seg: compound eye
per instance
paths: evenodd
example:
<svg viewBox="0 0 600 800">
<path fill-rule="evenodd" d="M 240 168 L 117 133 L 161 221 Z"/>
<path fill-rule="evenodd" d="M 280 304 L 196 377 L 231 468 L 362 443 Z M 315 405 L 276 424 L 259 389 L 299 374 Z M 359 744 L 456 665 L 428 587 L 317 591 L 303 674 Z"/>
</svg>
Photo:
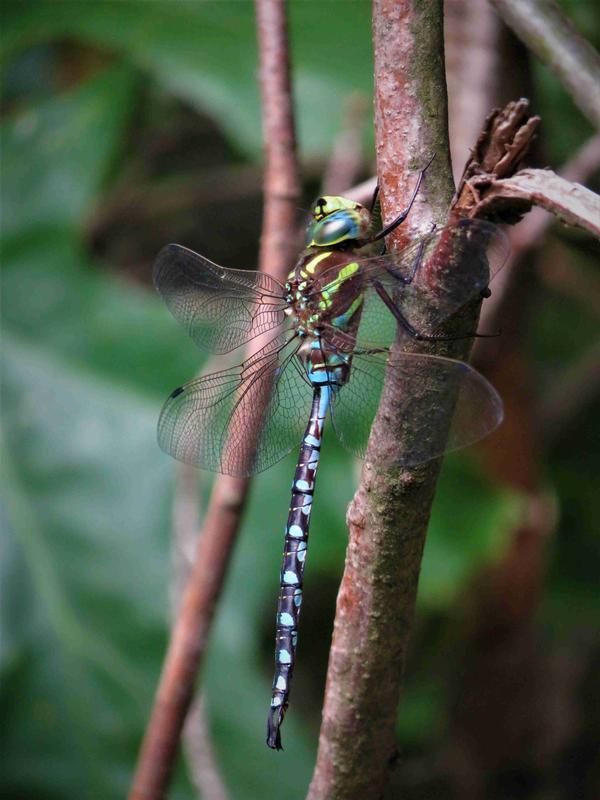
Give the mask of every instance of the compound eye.
<svg viewBox="0 0 600 800">
<path fill-rule="evenodd" d="M 354 221 L 348 217 L 341 216 L 334 219 L 326 219 L 320 224 L 315 232 L 314 239 L 315 244 L 321 245 L 325 245 L 341 241 L 342 239 L 353 238 L 351 234 L 354 230 L 355 226 Z"/>
</svg>

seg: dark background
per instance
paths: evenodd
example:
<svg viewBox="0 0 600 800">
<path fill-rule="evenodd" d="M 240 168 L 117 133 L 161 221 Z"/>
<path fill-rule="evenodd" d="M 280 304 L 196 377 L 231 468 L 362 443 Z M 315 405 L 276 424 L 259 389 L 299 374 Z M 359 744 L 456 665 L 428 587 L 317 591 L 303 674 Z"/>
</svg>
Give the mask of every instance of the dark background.
<svg viewBox="0 0 600 800">
<path fill-rule="evenodd" d="M 2 257 L 3 267 L 2 588 L 2 796 L 8 798 L 121 798 L 126 792 L 164 654 L 173 588 L 171 526 L 176 465 L 156 446 L 155 427 L 162 400 L 207 361 L 175 323 L 150 285 L 152 258 L 166 242 L 177 241 L 228 267 L 255 267 L 261 218 L 261 135 L 252 2 L 43 2 L 2 3 Z M 402 756 L 389 797 L 597 798 L 598 648 L 600 545 L 594 525 L 597 416 L 598 249 L 587 234 L 555 225 L 519 268 L 519 319 L 503 322 L 506 347 L 498 351 L 508 412 L 505 432 L 488 446 L 446 459 L 433 512 L 420 583 L 413 645 L 397 732 Z M 207 718 L 219 766 L 232 798 L 303 798 L 313 767 L 332 618 L 346 542 L 344 515 L 358 475 L 356 463 L 327 434 L 313 521 L 296 681 L 283 754 L 268 752 L 263 739 L 272 668 L 274 606 L 293 456 L 257 478 L 216 622 L 204 678 Z M 293 77 L 307 207 L 352 104 L 367 110 L 355 131 L 363 141 L 358 179 L 373 174 L 370 3 L 291 2 Z M 535 163 L 559 168 L 593 132 L 551 74 L 512 41 L 534 110 L 543 117 Z M 563 4 L 586 37 L 599 44 L 600 20 L 595 2 Z M 534 427 L 535 486 L 509 478 L 521 470 L 518 436 Z M 522 549 L 522 518 L 533 497 L 543 517 Z M 195 797 L 182 765 L 171 797 Z M 529 400 L 527 415 L 510 394 L 517 383 Z M 516 99 L 514 74 L 507 69 L 503 92 Z M 198 474 L 204 507 L 212 477 Z"/>
</svg>

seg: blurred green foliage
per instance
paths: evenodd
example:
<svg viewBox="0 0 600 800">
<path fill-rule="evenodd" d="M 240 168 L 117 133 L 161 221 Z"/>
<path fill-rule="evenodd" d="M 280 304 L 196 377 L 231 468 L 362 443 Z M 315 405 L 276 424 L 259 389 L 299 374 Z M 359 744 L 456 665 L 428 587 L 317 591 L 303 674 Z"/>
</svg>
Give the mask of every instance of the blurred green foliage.
<svg viewBox="0 0 600 800">
<path fill-rule="evenodd" d="M 115 799 L 125 794 L 159 672 L 168 628 L 174 464 L 157 449 L 154 430 L 161 402 L 169 391 L 200 368 L 204 358 L 171 319 L 149 285 L 149 263 L 136 281 L 127 265 L 107 262 L 92 233 L 123 180 L 135 183 L 138 143 L 166 122 L 152 107 L 168 112 L 182 106 L 215 125 L 233 161 L 251 163 L 261 149 L 253 7 L 252 3 L 4 2 L 2 10 L 3 119 L 2 130 L 3 380 L 2 461 L 3 465 L 2 652 L 2 797 Z M 302 626 L 296 702 L 286 724 L 286 751 L 276 757 L 264 747 L 263 736 L 271 676 L 272 626 L 283 526 L 293 465 L 291 456 L 256 482 L 218 616 L 205 676 L 207 711 L 222 772 L 234 798 L 302 798 L 311 775 L 325 666 L 323 641 L 327 646 L 336 584 L 342 571 L 345 542 L 344 513 L 354 488 L 354 465 L 329 436 L 319 480 L 306 585 L 305 622 L 326 616 L 329 628 Z M 452 615 L 469 577 L 501 555 L 510 518 L 519 509 L 519 498 L 485 479 L 470 456 L 447 459 L 434 509 L 421 579 L 419 632 Z M 290 23 L 300 139 L 304 157 L 325 159 L 340 123 L 344 99 L 357 89 L 369 94 L 372 80 L 368 1 L 349 4 L 294 2 Z M 568 530 L 557 541 L 551 572 L 548 621 L 567 633 L 582 608 L 571 609 L 571 598 L 581 598 L 591 621 L 595 609 L 590 597 L 600 560 L 597 542 L 591 537 L 593 505 L 589 458 L 580 455 L 593 421 L 587 415 L 554 450 L 546 470 L 562 501 Z M 405 749 L 429 746 L 443 726 L 447 699 L 430 645 L 415 653 L 398 730 Z M 548 291 L 540 297 L 529 343 L 542 386 L 549 386 L 572 357 L 570 340 L 593 328 L 579 307 L 565 308 L 561 297 Z M 548 148 L 564 157 L 563 136 L 582 140 L 587 128 L 562 95 L 554 111 L 562 123 L 546 132 Z M 193 797 L 184 770 L 180 770 L 172 798 Z M 551 80 L 540 82 L 541 96 L 561 94 Z M 321 654 L 310 669 L 311 653 Z M 312 686 L 309 669 L 319 672 Z"/>
</svg>

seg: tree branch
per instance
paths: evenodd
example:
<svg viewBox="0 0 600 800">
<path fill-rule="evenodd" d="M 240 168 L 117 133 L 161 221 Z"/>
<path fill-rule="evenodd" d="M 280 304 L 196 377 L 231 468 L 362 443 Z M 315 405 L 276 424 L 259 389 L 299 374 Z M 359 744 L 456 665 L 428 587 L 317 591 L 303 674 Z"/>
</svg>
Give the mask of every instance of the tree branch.
<svg viewBox="0 0 600 800">
<path fill-rule="evenodd" d="M 309 793 L 310 800 L 325 798 L 380 798 L 395 756 L 394 731 L 403 668 L 407 652 L 424 541 L 441 460 L 412 469 L 390 468 L 390 452 L 403 448 L 414 433 L 406 429 L 402 401 L 404 394 L 401 378 L 390 369 L 372 431 L 360 486 L 348 511 L 349 541 L 344 574 L 338 597 L 317 763 Z M 374 23 L 376 78 L 376 137 L 379 175 L 385 219 L 392 217 L 411 188 L 414 172 L 434 150 L 437 157 L 424 183 L 424 191 L 408 219 L 413 231 L 452 218 L 482 216 L 485 209 L 503 221 L 516 222 L 531 204 L 511 197 L 499 208 L 481 203 L 495 183 L 512 178 L 531 142 L 540 119 L 527 117 L 528 103 L 523 99 L 489 115 L 451 204 L 452 183 L 449 164 L 440 4 L 433 1 L 414 5 L 375 0 Z M 468 340 L 439 343 L 411 343 L 411 349 L 467 360 L 470 348 Z M 480 304 L 473 302 L 460 312 L 460 326 L 475 328 Z M 390 243 L 392 252 L 406 243 L 406 227 Z M 416 427 L 428 428 L 427 409 L 425 403 Z M 390 361 L 406 342 L 401 339 L 393 345 Z M 430 377 L 424 368 L 421 382 L 425 386 Z M 467 269 L 469 264 L 458 263 L 452 267 Z"/>
<path fill-rule="evenodd" d="M 453 170 L 456 180 L 460 179 L 460 168 L 468 158 L 469 150 L 476 138 L 490 108 L 499 103 L 499 81 L 505 82 L 506 76 L 502 69 L 500 44 L 501 32 L 501 21 L 487 0 L 447 0 L 444 4 L 445 46 L 446 58 L 446 77 L 448 85 L 450 142 Z"/>
<path fill-rule="evenodd" d="M 366 96 L 358 91 L 349 96 L 344 104 L 341 128 L 334 142 L 330 158 L 324 173 L 321 188 L 321 194 L 328 195 L 336 195 L 352 184 L 364 169 L 364 162 L 362 142 L 362 135 L 365 125 L 366 117 L 370 110 Z"/>
<path fill-rule="evenodd" d="M 176 619 L 182 596 L 189 579 L 201 526 L 198 502 L 198 472 L 192 466 L 185 464 L 178 464 L 176 476 L 172 520 L 173 601 L 174 619 Z M 204 703 L 201 694 L 197 694 L 188 712 L 183 731 L 183 742 L 187 768 L 191 781 L 202 800 L 228 800 L 228 795 L 216 761 L 209 732 Z M 214 365 L 212 358 L 208 365 Z"/>
<path fill-rule="evenodd" d="M 383 464 L 383 455 L 398 438 L 398 399 L 402 388 L 390 373 L 371 436 L 360 485 L 348 511 L 349 541 L 344 573 L 338 597 L 317 762 L 309 793 L 310 800 L 325 798 L 380 798 L 396 753 L 394 732 L 402 673 L 407 650 L 426 529 L 440 464 L 439 460 L 414 470 L 391 469 Z M 446 112 L 441 3 L 435 0 L 414 4 L 375 0 L 373 23 L 376 83 L 376 146 L 384 218 L 393 218 L 413 188 L 417 170 L 435 153 L 436 157 L 407 223 L 414 230 L 445 220 L 453 190 L 449 159 Z M 393 249 L 406 243 L 406 228 L 394 235 Z"/>
<path fill-rule="evenodd" d="M 600 130 L 600 55 L 577 31 L 571 22 L 552 0 L 492 0 L 499 14 L 528 48 L 532 50 L 554 73 L 564 86 L 580 109 L 596 128 Z"/>
<path fill-rule="evenodd" d="M 581 185 L 566 180 L 550 170 L 534 169 L 525 169 L 510 178 L 496 181 L 486 194 L 486 198 L 478 205 L 478 213 L 486 216 L 499 207 L 523 205 L 530 207 L 536 205 L 550 212 L 567 224 L 585 229 L 600 239 L 600 196 Z"/>
<path fill-rule="evenodd" d="M 130 794 L 130 800 L 156 800 L 163 797 L 169 783 L 185 718 L 192 700 L 194 684 L 205 653 L 217 600 L 220 595 L 249 487 L 249 479 L 219 476 L 215 482 L 202 533 L 199 538 L 194 565 L 173 630 L 151 716 L 145 736 Z M 260 257 L 260 269 L 284 281 L 289 268 L 294 240 L 296 204 L 300 193 L 289 72 L 287 30 L 284 5 L 278 0 L 256 0 L 265 155 L 264 213 Z"/>
</svg>

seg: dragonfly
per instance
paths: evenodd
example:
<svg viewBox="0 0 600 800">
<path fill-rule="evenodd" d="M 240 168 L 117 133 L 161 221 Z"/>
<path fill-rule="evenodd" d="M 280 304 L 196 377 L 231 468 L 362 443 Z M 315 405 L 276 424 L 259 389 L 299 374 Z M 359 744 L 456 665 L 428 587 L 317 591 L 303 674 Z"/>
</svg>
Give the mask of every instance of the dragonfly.
<svg viewBox="0 0 600 800">
<path fill-rule="evenodd" d="M 311 514 L 325 421 L 328 416 L 341 443 L 362 458 L 387 371 L 393 370 L 402 388 L 403 445 L 394 453 L 394 464 L 412 468 L 483 438 L 500 424 L 503 414 L 502 403 L 492 384 L 465 362 L 391 347 L 400 330 L 408 342 L 444 339 L 439 327 L 468 302 L 489 293 L 488 284 L 508 256 L 507 239 L 497 226 L 483 220 L 463 219 L 420 236 L 399 254 L 385 253 L 385 238 L 407 217 L 426 170 L 421 170 L 409 203 L 388 226 L 374 234 L 374 200 L 370 208 L 340 196 L 322 196 L 315 202 L 306 232 L 306 246 L 284 284 L 262 272 L 224 268 L 182 246 L 172 243 L 161 250 L 154 265 L 154 284 L 172 314 L 201 349 L 223 355 L 249 344 L 254 347 L 240 365 L 194 379 L 174 390 L 163 405 L 158 424 L 158 443 L 165 452 L 187 464 L 234 476 L 248 476 L 266 470 L 299 445 L 285 533 L 276 618 L 275 666 L 266 742 L 271 749 L 282 750 L 281 726 L 288 707 L 294 669 Z"/>
</svg>

